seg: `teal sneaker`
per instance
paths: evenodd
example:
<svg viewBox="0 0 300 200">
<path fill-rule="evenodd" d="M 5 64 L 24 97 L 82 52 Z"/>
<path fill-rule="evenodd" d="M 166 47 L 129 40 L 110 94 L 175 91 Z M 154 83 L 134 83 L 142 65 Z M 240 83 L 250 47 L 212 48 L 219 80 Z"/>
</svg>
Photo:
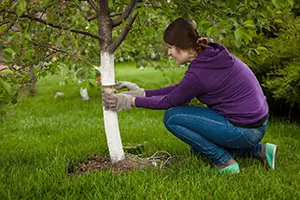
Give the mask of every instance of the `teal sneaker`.
<svg viewBox="0 0 300 200">
<path fill-rule="evenodd" d="M 269 167 L 274 170 L 275 169 L 275 165 L 277 150 L 277 145 L 272 144 L 270 143 L 266 143 L 265 147 L 266 149 L 265 148 L 266 154 L 266 162 Z"/>
<path fill-rule="evenodd" d="M 239 173 L 240 171 L 240 169 L 238 163 L 237 163 L 230 165 L 222 169 L 217 171 L 217 174 L 232 174 Z"/>
</svg>

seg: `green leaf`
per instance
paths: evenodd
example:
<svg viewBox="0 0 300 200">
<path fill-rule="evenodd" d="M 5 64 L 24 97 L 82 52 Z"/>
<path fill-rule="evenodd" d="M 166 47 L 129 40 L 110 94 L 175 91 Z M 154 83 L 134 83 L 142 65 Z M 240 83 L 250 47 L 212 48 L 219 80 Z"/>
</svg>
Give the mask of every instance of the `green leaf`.
<svg viewBox="0 0 300 200">
<path fill-rule="evenodd" d="M 13 70 L 12 72 L 8 67 L 7 69 L 3 69 L 0 71 L 0 75 L 2 75 L 13 74 Z"/>
<path fill-rule="evenodd" d="M 265 28 L 265 29 L 269 31 L 271 31 L 271 29 L 269 25 L 267 25 L 263 27 Z"/>
<path fill-rule="evenodd" d="M 256 50 L 258 49 L 253 49 L 256 54 L 259 55 L 260 55 L 258 51 Z"/>
<path fill-rule="evenodd" d="M 49 0 L 42 0 L 42 5 L 45 6 L 47 5 Z"/>
<path fill-rule="evenodd" d="M 82 77 L 80 78 L 82 78 L 85 72 L 85 69 L 83 68 L 78 69 L 75 73 L 75 76 L 78 78 Z"/>
<path fill-rule="evenodd" d="M 62 35 L 58 37 L 57 40 L 58 43 L 62 43 L 65 39 L 64 35 Z"/>
<path fill-rule="evenodd" d="M 272 0 L 273 5 L 277 8 L 280 7 L 280 3 L 279 0 Z"/>
<path fill-rule="evenodd" d="M 237 28 L 234 33 L 235 38 L 241 40 L 244 34 L 243 30 L 241 28 Z"/>
<path fill-rule="evenodd" d="M 246 20 L 243 24 L 245 25 L 250 24 L 254 25 L 254 24 L 253 20 Z"/>
<path fill-rule="evenodd" d="M 97 84 L 96 79 L 89 79 L 89 83 L 93 86 L 97 86 Z"/>
<path fill-rule="evenodd" d="M 247 21 L 243 22 L 244 27 L 256 28 L 254 24 L 253 20 L 245 20 Z"/>
<path fill-rule="evenodd" d="M 9 48 L 5 48 L 4 51 L 11 54 L 15 54 L 16 53 L 12 48 L 8 47 Z"/>
<path fill-rule="evenodd" d="M 199 27 L 201 27 L 205 24 L 210 24 L 210 22 L 204 19 L 205 20 L 201 20 L 198 24 Z"/>
<path fill-rule="evenodd" d="M 235 46 L 238 48 L 240 48 L 242 44 L 242 40 L 241 39 L 237 39 L 236 37 L 235 42 Z"/>
<path fill-rule="evenodd" d="M 5 110 L 1 108 L 0 112 L 0 116 L 5 116 L 6 115 L 6 111 Z"/>
<path fill-rule="evenodd" d="M 4 0 L 4 5 L 8 4 L 10 0 Z"/>
<path fill-rule="evenodd" d="M 290 6 L 294 6 L 294 0 L 287 0 L 290 5 Z"/>
<path fill-rule="evenodd" d="M 6 53 L 5 52 L 3 58 L 5 62 L 9 63 L 13 62 L 13 59 L 12 54 Z"/>
<path fill-rule="evenodd" d="M 18 1 L 16 1 L 11 5 L 11 9 L 13 9 L 18 5 Z"/>
<path fill-rule="evenodd" d="M 210 36 L 213 32 L 214 31 L 213 27 L 209 27 L 207 31 L 207 36 Z"/>
<path fill-rule="evenodd" d="M 250 59 L 252 60 L 253 58 L 252 54 L 253 55 L 252 49 L 250 49 L 247 54 Z"/>
<path fill-rule="evenodd" d="M 10 94 L 11 92 L 11 85 L 7 82 L 3 80 L 0 80 L 0 82 L 3 87 L 6 91 L 6 92 Z"/>
<path fill-rule="evenodd" d="M 257 46 L 257 50 L 263 51 L 267 51 L 268 49 L 266 47 L 260 46 L 258 48 Z"/>
<path fill-rule="evenodd" d="M 214 37 L 219 37 L 220 35 L 220 30 L 218 29 L 214 29 Z"/>
<path fill-rule="evenodd" d="M 234 27 L 237 27 L 238 25 L 238 23 L 236 19 L 234 18 L 229 18 L 228 20 L 232 21 Z"/>
<path fill-rule="evenodd" d="M 81 87 L 84 89 L 89 87 L 89 82 L 85 81 L 81 83 Z"/>
<path fill-rule="evenodd" d="M 4 34 L 5 29 L 6 31 L 6 26 L 2 25 L 0 28 L 0 36 L 3 32 Z"/>
<path fill-rule="evenodd" d="M 27 49 L 25 52 L 25 56 L 29 61 L 33 62 L 33 59 L 35 51 L 34 49 Z"/>
<path fill-rule="evenodd" d="M 255 28 L 256 28 L 254 24 L 248 24 L 244 25 L 244 27 Z"/>
<path fill-rule="evenodd" d="M 280 19 L 275 19 L 274 22 L 277 23 L 282 23 L 284 22 Z"/>
<path fill-rule="evenodd" d="M 18 2 L 17 10 L 16 11 L 18 16 L 20 16 L 25 12 L 26 8 L 26 1 L 24 0 L 20 0 L 19 4 Z"/>
</svg>

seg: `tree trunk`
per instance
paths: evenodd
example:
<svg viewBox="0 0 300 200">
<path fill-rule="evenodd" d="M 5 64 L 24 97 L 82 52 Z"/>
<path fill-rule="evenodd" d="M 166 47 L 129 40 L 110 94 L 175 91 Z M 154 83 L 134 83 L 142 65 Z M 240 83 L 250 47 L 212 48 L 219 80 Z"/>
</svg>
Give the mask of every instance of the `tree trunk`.
<svg viewBox="0 0 300 200">
<path fill-rule="evenodd" d="M 108 147 L 110 156 L 112 163 L 116 163 L 124 159 L 125 157 L 122 145 L 119 128 L 118 121 L 117 113 L 116 112 L 105 110 L 103 107 L 103 112 L 105 129 Z M 105 93 L 114 93 L 115 91 L 114 87 L 115 83 L 114 62 L 114 57 L 113 53 L 110 53 L 102 51 L 101 54 L 101 65 L 100 69 L 102 82 L 102 89 L 103 89 Z"/>
<path fill-rule="evenodd" d="M 108 0 L 98 0 L 98 7 L 94 5 L 92 1 L 89 1 L 96 11 L 97 13 L 98 27 L 99 43 L 101 51 L 101 65 L 100 70 L 102 82 L 102 89 L 104 93 L 115 93 L 115 82 L 114 61 L 114 57 L 113 53 L 115 49 L 120 43 L 125 37 L 128 30 L 124 31 L 123 36 L 117 44 L 113 45 L 113 41 L 112 34 L 113 26 L 112 21 L 109 16 L 109 11 Z M 125 157 L 121 140 L 118 121 L 117 112 L 107 111 L 103 108 L 104 122 L 107 141 L 110 156 L 112 163 L 116 163 L 126 158 Z M 110 47 L 115 46 L 115 48 Z M 135 1 L 131 2 L 134 3 Z"/>
<path fill-rule="evenodd" d="M 35 96 L 36 96 L 36 86 L 35 88 L 36 82 L 35 75 L 33 69 L 33 67 L 30 67 L 30 71 L 29 71 L 31 82 L 30 88 L 29 91 L 30 95 Z"/>
</svg>

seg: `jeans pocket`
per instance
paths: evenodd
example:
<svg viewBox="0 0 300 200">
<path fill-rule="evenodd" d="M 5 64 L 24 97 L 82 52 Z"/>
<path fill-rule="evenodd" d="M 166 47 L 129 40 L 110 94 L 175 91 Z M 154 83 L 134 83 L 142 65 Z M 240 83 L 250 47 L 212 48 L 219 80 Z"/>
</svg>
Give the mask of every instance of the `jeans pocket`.
<svg viewBox="0 0 300 200">
<path fill-rule="evenodd" d="M 251 141 L 248 140 L 248 139 L 242 131 L 239 136 L 238 134 L 237 138 L 236 136 L 235 138 L 226 140 L 226 147 L 229 148 L 235 148 L 239 149 L 248 148 L 254 145 Z"/>
</svg>

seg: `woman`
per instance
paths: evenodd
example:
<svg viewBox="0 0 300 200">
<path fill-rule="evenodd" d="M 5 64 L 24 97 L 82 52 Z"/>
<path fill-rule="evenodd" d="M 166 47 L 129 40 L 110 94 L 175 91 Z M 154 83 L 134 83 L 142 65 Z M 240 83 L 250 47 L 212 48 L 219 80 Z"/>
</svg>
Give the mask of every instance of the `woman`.
<svg viewBox="0 0 300 200">
<path fill-rule="evenodd" d="M 199 37 L 192 23 L 182 18 L 178 18 L 168 26 L 164 33 L 164 40 L 168 45 L 168 55 L 175 59 L 178 64 L 190 63 L 184 77 L 178 84 L 155 90 L 145 90 L 130 82 L 125 82 L 117 83 L 118 88 L 129 88 L 128 92 L 116 94 L 104 94 L 103 99 L 103 104 L 106 109 L 117 111 L 129 109 L 133 106 L 152 109 L 167 109 L 164 118 L 164 124 L 169 131 L 184 142 L 190 145 L 192 152 L 204 155 L 213 160 L 218 173 L 240 173 L 239 164 L 232 157 L 233 154 L 246 156 L 263 160 L 271 169 L 275 169 L 275 159 L 277 150 L 277 146 L 273 144 L 264 144 L 260 143 L 266 132 L 268 120 L 268 104 L 258 81 L 253 73 L 248 66 L 239 59 L 227 51 L 225 47 L 217 43 L 208 43 L 206 39 Z M 192 106 L 183 106 L 188 102 L 195 97 L 203 103 L 208 107 Z"/>
</svg>

